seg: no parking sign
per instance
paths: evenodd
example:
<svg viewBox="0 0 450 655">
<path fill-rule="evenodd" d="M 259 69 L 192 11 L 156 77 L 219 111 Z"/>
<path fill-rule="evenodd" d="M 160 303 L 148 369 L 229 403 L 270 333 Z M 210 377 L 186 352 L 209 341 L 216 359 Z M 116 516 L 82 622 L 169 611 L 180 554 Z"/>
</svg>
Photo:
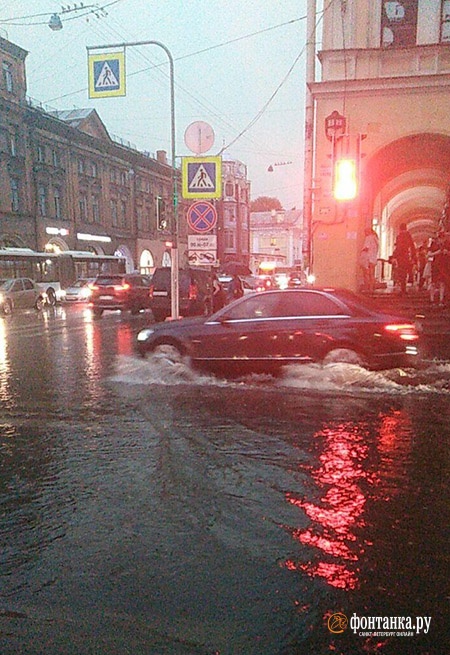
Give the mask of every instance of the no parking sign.
<svg viewBox="0 0 450 655">
<path fill-rule="evenodd" d="M 217 222 L 217 212 L 214 205 L 206 201 L 198 201 L 190 206 L 187 213 L 187 219 L 189 227 L 195 232 L 200 233 L 208 232 L 214 228 Z"/>
</svg>

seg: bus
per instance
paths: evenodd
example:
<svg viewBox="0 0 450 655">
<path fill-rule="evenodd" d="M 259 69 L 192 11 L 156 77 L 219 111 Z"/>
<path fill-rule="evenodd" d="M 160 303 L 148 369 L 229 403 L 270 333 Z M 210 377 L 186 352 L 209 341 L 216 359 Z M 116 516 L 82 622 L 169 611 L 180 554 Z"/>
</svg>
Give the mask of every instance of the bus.
<svg viewBox="0 0 450 655">
<path fill-rule="evenodd" d="M 112 255 L 100 255 L 87 251 L 63 251 L 56 253 L 37 252 L 27 248 L 1 248 L 0 253 L 0 279 L 27 277 L 35 281 L 41 289 L 47 293 L 48 302 L 53 305 L 58 301 L 62 300 L 64 290 L 79 278 L 94 278 L 101 273 L 126 273 L 126 261 L 123 257 Z"/>
</svg>

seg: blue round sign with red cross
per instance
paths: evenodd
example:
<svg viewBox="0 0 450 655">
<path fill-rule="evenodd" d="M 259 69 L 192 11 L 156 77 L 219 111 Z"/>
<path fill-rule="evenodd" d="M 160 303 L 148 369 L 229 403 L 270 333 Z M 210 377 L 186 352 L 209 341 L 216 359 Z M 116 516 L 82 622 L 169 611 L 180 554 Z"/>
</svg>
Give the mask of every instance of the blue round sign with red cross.
<svg viewBox="0 0 450 655">
<path fill-rule="evenodd" d="M 197 201 L 190 206 L 187 213 L 187 219 L 189 227 L 195 232 L 200 233 L 208 232 L 214 228 L 217 222 L 217 213 L 216 209 L 212 203 L 205 201 Z"/>
</svg>

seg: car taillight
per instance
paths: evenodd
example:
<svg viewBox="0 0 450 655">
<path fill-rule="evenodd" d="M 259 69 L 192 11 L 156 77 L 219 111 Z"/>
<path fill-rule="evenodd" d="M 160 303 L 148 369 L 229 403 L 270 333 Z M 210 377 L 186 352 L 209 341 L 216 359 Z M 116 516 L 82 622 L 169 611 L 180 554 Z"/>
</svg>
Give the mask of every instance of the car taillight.
<svg viewBox="0 0 450 655">
<path fill-rule="evenodd" d="M 194 284 L 190 284 L 189 289 L 189 300 L 193 301 L 197 300 L 198 293 L 198 289 L 196 285 Z"/>
<path fill-rule="evenodd" d="M 388 333 L 393 335 L 405 341 L 415 341 L 419 339 L 419 335 L 416 328 L 414 324 L 408 323 L 398 323 L 393 324 L 387 324 L 384 328 Z"/>
</svg>

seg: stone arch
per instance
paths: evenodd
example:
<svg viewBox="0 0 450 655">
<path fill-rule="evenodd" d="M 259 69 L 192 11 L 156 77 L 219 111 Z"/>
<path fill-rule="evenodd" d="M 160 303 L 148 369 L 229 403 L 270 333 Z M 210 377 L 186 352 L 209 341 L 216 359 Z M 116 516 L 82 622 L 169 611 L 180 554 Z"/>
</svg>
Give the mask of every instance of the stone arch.
<svg viewBox="0 0 450 655">
<path fill-rule="evenodd" d="M 7 233 L 0 235 L 0 248 L 22 248 L 27 247 L 23 240 L 19 235 Z"/>
<path fill-rule="evenodd" d="M 133 258 L 132 254 L 128 246 L 122 244 L 115 249 L 114 255 L 119 256 L 125 258 L 126 262 L 126 272 L 130 273 L 134 271 L 134 267 Z"/>
<path fill-rule="evenodd" d="M 139 261 L 139 269 L 141 273 L 146 274 L 152 274 L 154 270 L 155 266 L 155 261 L 152 253 L 147 249 L 143 249 L 140 256 Z"/>
<path fill-rule="evenodd" d="M 405 222 L 418 246 L 435 233 L 444 207 L 446 190 L 450 180 L 450 137 L 441 134 L 421 133 L 403 137 L 387 144 L 372 154 L 365 164 L 361 189 L 361 195 L 367 224 L 372 220 L 380 236 L 380 258 L 387 258 L 391 254 L 400 223 Z"/>
</svg>

